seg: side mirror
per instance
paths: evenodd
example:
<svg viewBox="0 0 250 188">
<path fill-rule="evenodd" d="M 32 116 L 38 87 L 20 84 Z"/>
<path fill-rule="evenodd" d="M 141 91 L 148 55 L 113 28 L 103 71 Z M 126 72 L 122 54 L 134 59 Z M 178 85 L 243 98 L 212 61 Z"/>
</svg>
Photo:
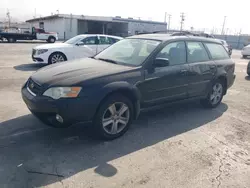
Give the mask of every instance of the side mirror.
<svg viewBox="0 0 250 188">
<path fill-rule="evenodd" d="M 79 42 L 75 45 L 78 46 L 83 46 L 84 44 L 84 42 Z"/>
<path fill-rule="evenodd" d="M 169 60 L 166 58 L 156 58 L 154 61 L 153 66 L 156 67 L 164 67 L 169 66 Z"/>
</svg>

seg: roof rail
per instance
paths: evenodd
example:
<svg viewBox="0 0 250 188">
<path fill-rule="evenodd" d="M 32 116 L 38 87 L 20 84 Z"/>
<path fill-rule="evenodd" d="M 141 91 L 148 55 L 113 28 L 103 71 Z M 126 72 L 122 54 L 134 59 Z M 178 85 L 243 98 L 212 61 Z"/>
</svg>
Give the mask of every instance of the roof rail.
<svg viewBox="0 0 250 188">
<path fill-rule="evenodd" d="M 200 37 L 211 38 L 215 38 L 214 36 L 206 33 L 198 33 L 187 31 L 171 32 L 170 32 L 166 30 L 162 30 L 162 31 L 145 32 L 141 32 L 137 33 L 137 35 L 144 34 L 152 34 L 159 33 L 170 34 L 172 36 L 195 36 Z"/>
<path fill-rule="evenodd" d="M 136 33 L 139 35 L 140 34 L 152 34 L 159 33 L 163 33 L 167 34 L 169 32 L 166 30 L 162 30 L 164 31 L 160 31 L 146 32 L 140 32 Z"/>
<path fill-rule="evenodd" d="M 187 31 L 183 31 L 179 32 L 176 32 L 170 35 L 173 36 L 195 36 L 209 38 L 216 38 L 214 36 L 206 33 L 195 33 Z"/>
</svg>

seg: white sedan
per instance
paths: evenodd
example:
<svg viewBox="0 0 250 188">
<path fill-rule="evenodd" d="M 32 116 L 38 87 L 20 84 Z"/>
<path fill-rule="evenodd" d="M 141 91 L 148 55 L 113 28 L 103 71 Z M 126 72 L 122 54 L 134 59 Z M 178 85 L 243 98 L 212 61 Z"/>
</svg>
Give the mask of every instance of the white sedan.
<svg viewBox="0 0 250 188">
<path fill-rule="evenodd" d="M 47 44 L 38 46 L 32 49 L 32 58 L 34 62 L 38 63 L 53 64 L 59 62 L 70 60 L 87 57 L 91 57 L 95 55 L 111 45 L 124 38 L 119 37 L 107 35 L 95 35 L 87 34 L 83 35 L 79 35 L 72 38 L 62 43 Z"/>
<path fill-rule="evenodd" d="M 241 52 L 243 58 L 247 58 L 247 56 L 250 56 L 250 45 L 248 45 L 244 47 Z"/>
</svg>

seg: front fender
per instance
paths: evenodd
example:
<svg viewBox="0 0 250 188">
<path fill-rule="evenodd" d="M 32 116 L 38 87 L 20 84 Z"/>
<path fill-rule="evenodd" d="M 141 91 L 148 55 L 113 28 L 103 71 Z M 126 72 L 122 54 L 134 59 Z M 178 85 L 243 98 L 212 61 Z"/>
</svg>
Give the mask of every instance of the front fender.
<svg viewBox="0 0 250 188">
<path fill-rule="evenodd" d="M 132 100 L 132 102 L 134 106 L 135 115 L 135 119 L 137 119 L 140 113 L 140 104 L 141 96 L 140 92 L 136 86 L 124 81 L 120 81 L 116 82 L 110 83 L 106 85 L 102 88 L 103 95 L 102 100 L 103 100 L 108 96 L 113 93 L 118 92 L 122 93 L 123 94 Z"/>
<path fill-rule="evenodd" d="M 123 81 L 120 81 L 116 82 L 110 83 L 104 86 L 103 89 L 103 90 L 106 95 L 113 92 L 118 91 L 127 90 L 125 91 L 130 91 L 132 93 L 136 100 L 140 100 L 141 96 L 141 95 L 137 87 L 127 82 Z"/>
</svg>

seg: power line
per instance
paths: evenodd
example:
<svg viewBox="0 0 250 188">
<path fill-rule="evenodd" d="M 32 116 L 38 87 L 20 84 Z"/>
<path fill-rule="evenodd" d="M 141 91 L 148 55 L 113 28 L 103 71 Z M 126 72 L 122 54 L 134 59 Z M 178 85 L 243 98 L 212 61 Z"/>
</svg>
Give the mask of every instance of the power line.
<svg viewBox="0 0 250 188">
<path fill-rule="evenodd" d="M 185 19 L 185 17 L 184 13 L 181 13 L 180 18 L 181 16 L 181 20 L 180 25 L 181 23 L 180 30 L 182 31 Z"/>
</svg>

